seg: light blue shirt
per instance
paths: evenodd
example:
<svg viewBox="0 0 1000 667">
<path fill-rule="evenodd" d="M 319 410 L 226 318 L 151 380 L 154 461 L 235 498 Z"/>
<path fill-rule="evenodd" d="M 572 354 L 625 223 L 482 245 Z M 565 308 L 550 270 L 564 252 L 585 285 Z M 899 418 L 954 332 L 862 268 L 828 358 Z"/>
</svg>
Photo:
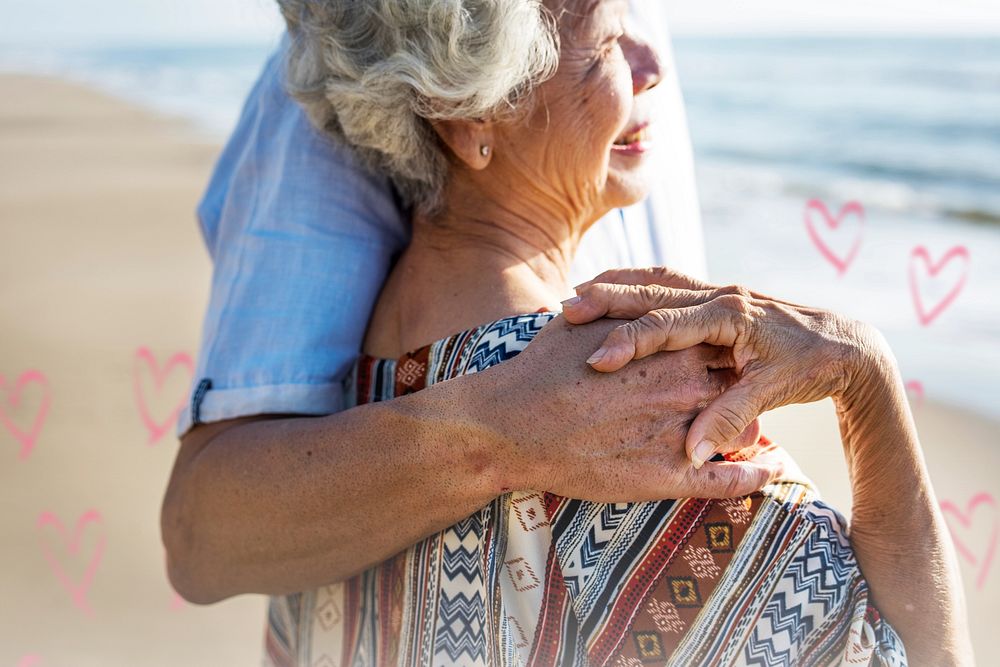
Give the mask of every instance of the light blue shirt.
<svg viewBox="0 0 1000 667">
<path fill-rule="evenodd" d="M 387 178 L 370 174 L 355 161 L 348 149 L 316 131 L 282 86 L 282 49 L 269 59 L 217 164 L 197 214 L 214 267 L 210 300 L 205 318 L 192 395 L 177 424 L 180 435 L 196 424 L 258 414 L 324 415 L 343 409 L 343 383 L 360 350 L 368 319 L 393 262 L 409 241 L 409 222 Z M 669 264 L 696 276 L 704 273 L 704 260 L 689 141 L 677 82 L 669 58 L 666 78 L 653 92 L 661 96 L 657 133 L 658 155 L 650 167 L 658 184 L 645 203 L 609 214 L 587 233 L 573 268 L 573 278 L 581 282 L 610 267 Z M 646 17 L 644 25 L 665 26 L 661 18 Z M 665 32 L 657 36 L 668 55 Z"/>
</svg>

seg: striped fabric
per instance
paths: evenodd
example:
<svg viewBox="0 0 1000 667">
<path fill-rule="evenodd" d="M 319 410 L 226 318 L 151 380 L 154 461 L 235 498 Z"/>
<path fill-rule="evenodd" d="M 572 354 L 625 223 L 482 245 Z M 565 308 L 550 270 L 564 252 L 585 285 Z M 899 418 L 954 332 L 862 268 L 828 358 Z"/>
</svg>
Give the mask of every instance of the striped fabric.
<svg viewBox="0 0 1000 667">
<path fill-rule="evenodd" d="M 543 492 L 521 491 L 502 495 L 476 513 L 352 579 L 316 590 L 271 600 L 265 651 L 265 665 L 324 667 L 373 666 L 583 666 L 639 667 L 646 665 L 906 665 L 905 651 L 897 635 L 868 602 L 868 590 L 848 541 L 845 519 L 821 501 L 815 489 L 785 452 L 765 439 L 729 459 L 780 459 L 785 463 L 786 477 L 752 496 L 729 500 L 682 499 L 653 502 L 606 504 L 570 499 Z M 506 318 L 448 338 L 396 360 L 362 358 L 352 379 L 358 404 L 379 401 L 420 390 L 430 384 L 487 368 L 517 355 L 555 315 L 540 313 Z"/>
</svg>

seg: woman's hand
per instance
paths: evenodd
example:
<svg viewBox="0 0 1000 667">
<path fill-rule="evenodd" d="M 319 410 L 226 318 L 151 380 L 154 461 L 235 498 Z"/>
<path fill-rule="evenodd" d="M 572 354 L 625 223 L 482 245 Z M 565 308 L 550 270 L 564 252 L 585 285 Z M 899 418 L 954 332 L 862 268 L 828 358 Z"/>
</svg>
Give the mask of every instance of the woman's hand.
<svg viewBox="0 0 1000 667">
<path fill-rule="evenodd" d="M 764 411 L 788 404 L 834 397 L 852 488 L 851 545 L 870 588 L 871 601 L 902 638 L 911 665 L 974 665 L 957 557 L 935 497 L 899 374 L 885 340 L 873 329 L 830 312 L 776 300 L 738 287 L 719 288 L 664 269 L 612 271 L 578 287 L 578 299 L 564 303 L 564 316 L 568 322 L 581 323 L 604 317 L 637 318 L 612 330 L 589 362 L 597 371 L 614 372 L 633 360 L 664 350 L 679 350 L 702 342 L 733 348 L 738 380 L 695 418 L 686 438 L 686 450 L 697 467 L 715 451 L 733 450 L 726 442 Z"/>
<path fill-rule="evenodd" d="M 595 370 L 613 373 L 632 361 L 660 352 L 678 350 L 702 343 L 732 348 L 738 381 L 703 410 L 692 423 L 686 439 L 686 449 L 695 467 L 699 467 L 715 453 L 733 451 L 733 441 L 762 413 L 781 406 L 839 397 L 884 354 L 879 335 L 867 326 L 831 312 L 776 300 L 737 286 L 718 287 L 661 268 L 655 269 L 610 271 L 577 288 L 578 297 L 564 303 L 564 317 L 576 325 L 604 317 L 631 319 L 613 330 L 588 362 Z"/>
</svg>

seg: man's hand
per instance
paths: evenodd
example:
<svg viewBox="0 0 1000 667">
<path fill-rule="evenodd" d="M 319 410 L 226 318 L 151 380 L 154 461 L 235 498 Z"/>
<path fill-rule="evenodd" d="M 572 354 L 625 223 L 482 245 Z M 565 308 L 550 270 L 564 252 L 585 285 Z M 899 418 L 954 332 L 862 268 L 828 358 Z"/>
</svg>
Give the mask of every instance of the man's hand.
<svg viewBox="0 0 1000 667">
<path fill-rule="evenodd" d="M 620 322 L 607 320 L 576 328 L 559 318 L 551 322 L 517 358 L 484 372 L 502 374 L 506 397 L 503 408 L 510 411 L 507 428 L 499 440 L 511 444 L 503 449 L 499 469 L 509 471 L 511 477 L 499 479 L 500 490 L 522 488 L 544 489 L 568 497 L 605 502 L 641 501 L 683 497 L 733 497 L 749 494 L 763 487 L 781 473 L 780 468 L 752 462 L 711 462 L 695 470 L 682 447 L 689 425 L 699 412 L 735 380 L 731 353 L 724 348 L 702 345 L 640 361 L 612 375 L 593 371 L 584 360 Z M 753 423 L 740 434 L 733 435 L 733 450 L 752 445 L 759 436 L 759 427 Z"/>
<path fill-rule="evenodd" d="M 733 451 L 731 440 L 768 409 L 840 396 L 867 359 L 878 350 L 877 337 L 867 327 L 831 312 L 780 301 L 737 286 L 716 287 L 663 268 L 608 272 L 577 288 L 578 297 L 564 304 L 566 321 L 582 324 L 608 315 L 632 320 L 612 330 L 588 361 L 597 371 L 611 373 L 658 352 L 681 350 L 704 343 L 728 347 L 732 352 L 737 381 L 711 402 L 692 423 L 686 439 L 687 452 L 696 467 L 717 452 Z"/>
</svg>

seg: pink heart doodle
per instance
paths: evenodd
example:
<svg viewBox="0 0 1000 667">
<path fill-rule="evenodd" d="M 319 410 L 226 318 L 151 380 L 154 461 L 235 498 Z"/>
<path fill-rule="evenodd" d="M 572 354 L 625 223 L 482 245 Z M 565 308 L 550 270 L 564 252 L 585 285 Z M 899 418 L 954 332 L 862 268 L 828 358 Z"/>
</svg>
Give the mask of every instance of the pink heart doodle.
<svg viewBox="0 0 1000 667">
<path fill-rule="evenodd" d="M 824 257 L 837 269 L 839 274 L 844 275 L 860 249 L 865 214 L 862 205 L 856 201 L 850 201 L 842 206 L 836 217 L 832 216 L 824 203 L 817 199 L 812 199 L 807 203 L 804 215 L 805 223 L 811 239 Z M 858 217 L 860 224 L 858 230 L 857 237 L 844 257 L 838 256 L 829 246 L 816 228 L 811 213 L 817 211 L 822 217 L 828 229 L 837 230 L 847 216 L 853 214 Z"/>
<path fill-rule="evenodd" d="M 948 519 L 948 515 L 952 516 L 966 529 L 971 529 L 972 516 L 977 506 L 986 504 L 991 507 L 994 515 L 992 525 L 992 531 L 985 549 L 985 553 L 980 557 L 973 553 L 966 544 L 959 539 L 952 524 L 948 521 L 948 527 L 959 555 L 967 561 L 974 567 L 978 567 L 976 582 L 976 589 L 981 591 L 989 572 L 1000 535 L 1000 522 L 997 517 L 997 503 L 991 495 L 985 492 L 980 492 L 973 496 L 966 505 L 965 512 L 960 511 L 956 505 L 949 501 L 941 501 L 941 509 Z"/>
<path fill-rule="evenodd" d="M 94 615 L 86 597 L 104 553 L 106 538 L 102 533 L 85 568 L 81 581 L 76 583 L 71 580 L 62 564 L 52 552 L 47 543 L 43 541 L 43 554 L 61 585 L 69 592 L 76 606 L 89 616 Z M 40 530 L 51 525 L 65 543 L 70 556 L 77 557 L 80 550 L 83 531 L 89 523 L 102 524 L 103 520 L 99 512 L 92 509 L 83 513 L 77 521 L 72 535 L 68 535 L 67 530 L 59 518 L 50 512 L 43 512 L 39 517 L 37 526 Z"/>
<path fill-rule="evenodd" d="M 17 664 L 17 667 L 37 667 L 41 661 L 41 657 L 36 654 L 30 654 L 22 657 Z"/>
<path fill-rule="evenodd" d="M 183 610 L 186 606 L 186 601 L 178 593 L 174 592 L 170 604 L 170 611 L 179 611 Z"/>
<path fill-rule="evenodd" d="M 43 392 L 42 402 L 28 431 L 23 431 L 16 426 L 11 418 L 0 404 L 0 421 L 21 445 L 19 458 L 23 460 L 29 456 L 37 441 L 45 421 L 51 402 L 51 390 L 47 378 L 38 370 L 29 370 L 20 375 L 13 388 L 7 391 L 5 378 L 0 374 L 0 391 L 7 394 L 6 402 L 12 410 L 18 406 L 24 387 L 33 383 L 41 385 Z"/>
<path fill-rule="evenodd" d="M 922 406 L 925 398 L 925 390 L 922 382 L 918 380 L 912 380 L 905 382 L 905 388 L 908 394 L 912 396 L 911 401 L 914 405 L 914 407 L 918 407 Z"/>
<path fill-rule="evenodd" d="M 169 607 L 171 611 L 179 611 L 185 608 L 187 604 L 180 594 L 173 589 L 172 584 L 170 584 L 170 589 L 172 594 Z M 168 584 L 169 582 L 169 574 L 167 574 Z M 164 552 L 164 556 L 166 559 L 166 552 Z"/>
<path fill-rule="evenodd" d="M 180 366 L 186 369 L 189 381 L 194 375 L 194 364 L 191 356 L 185 353 L 175 353 L 161 368 L 150 350 L 144 346 L 136 349 L 134 371 L 134 392 L 140 415 L 150 435 L 148 444 L 153 445 L 172 429 L 183 407 L 185 396 L 181 396 L 176 405 L 164 420 L 158 422 L 151 415 L 146 398 L 143 392 L 140 380 L 141 364 L 145 363 L 153 377 L 156 390 L 160 391 L 166 379 L 175 367 Z"/>
<path fill-rule="evenodd" d="M 966 282 L 970 257 L 969 251 L 963 246 L 956 246 L 947 251 L 941 259 L 935 264 L 931 258 L 928 250 L 923 246 L 918 246 L 912 249 L 909 268 L 909 276 L 911 292 L 920 324 L 926 327 L 943 312 L 958 296 Z M 925 311 L 917 281 L 915 265 L 918 258 L 923 261 L 931 277 L 935 277 L 948 263 L 957 258 L 961 258 L 965 263 L 964 271 L 959 279 L 946 295 L 929 312 Z"/>
</svg>

